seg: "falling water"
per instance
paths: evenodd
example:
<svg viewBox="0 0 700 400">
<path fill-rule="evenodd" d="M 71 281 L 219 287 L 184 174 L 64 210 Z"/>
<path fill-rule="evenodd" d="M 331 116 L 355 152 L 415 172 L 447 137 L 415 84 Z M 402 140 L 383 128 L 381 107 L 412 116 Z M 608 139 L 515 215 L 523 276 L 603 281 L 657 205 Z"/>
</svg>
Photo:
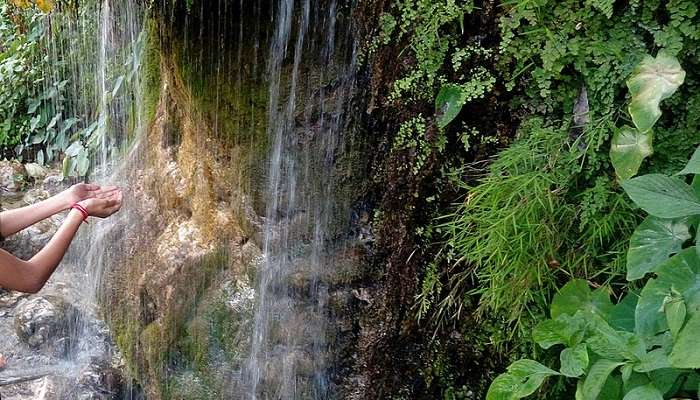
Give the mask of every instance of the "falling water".
<svg viewBox="0 0 700 400">
<path fill-rule="evenodd" d="M 334 206 L 333 168 L 347 123 L 346 113 L 353 86 L 354 56 L 333 60 L 336 43 L 337 3 L 332 1 L 325 15 L 316 3 L 312 13 L 312 0 L 302 0 L 298 5 L 292 0 L 280 0 L 276 10 L 276 26 L 268 63 L 269 86 L 268 133 L 272 144 L 269 161 L 266 216 L 263 240 L 264 263 L 260 268 L 253 341 L 245 375 L 249 385 L 249 399 L 326 399 L 333 396 L 328 377 L 328 350 L 325 338 L 327 290 L 322 278 L 332 266 L 325 257 L 330 236 L 329 232 Z M 311 33 L 323 35 L 323 46 L 305 42 L 311 26 L 325 28 Z M 345 34 L 341 45 L 351 49 L 350 36 Z M 308 71 L 317 67 L 322 71 L 316 78 Z M 336 88 L 321 82 L 337 80 Z M 331 67 L 335 62 L 340 64 L 336 71 Z M 288 65 L 291 53 L 291 72 Z M 302 61 L 305 71 L 302 75 Z"/>
<path fill-rule="evenodd" d="M 345 136 L 349 127 L 354 86 L 355 48 L 348 21 L 352 6 L 350 0 L 278 0 L 271 11 L 272 22 L 258 20 L 244 28 L 243 0 L 236 6 L 225 0 L 216 0 L 223 16 L 205 25 L 205 1 L 193 9 L 185 22 L 199 13 L 199 33 L 184 23 L 182 57 L 187 68 L 215 80 L 216 93 L 206 93 L 214 107 L 211 130 L 216 137 L 227 135 L 220 114 L 228 110 L 219 89 L 227 85 L 236 89 L 240 104 L 245 79 L 267 80 L 267 160 L 263 198 L 265 202 L 261 243 L 264 257 L 257 273 L 256 305 L 249 351 L 241 371 L 234 372 L 242 380 L 231 385 L 225 398 L 268 399 L 326 399 L 334 397 L 331 343 L 326 336 L 333 321 L 329 321 L 327 276 L 334 269 L 333 247 L 343 240 L 334 228 L 338 215 L 350 214 L 338 197 L 336 165 L 344 150 Z M 144 85 L 139 71 L 147 38 L 145 10 L 138 0 L 96 0 L 81 7 L 81 16 L 67 25 L 75 41 L 59 45 L 48 43 L 55 60 L 67 60 L 71 95 L 76 99 L 65 112 L 81 116 L 80 129 L 94 127 L 97 155 L 91 165 L 90 180 L 128 187 L 145 151 L 148 122 L 142 113 Z M 122 210 L 110 219 L 85 226 L 68 256 L 65 274 L 78 277 L 81 296 L 75 300 L 85 316 L 75 327 L 77 340 L 68 359 L 75 372 L 95 358 L 109 357 L 113 352 L 103 320 L 109 320 L 109 310 L 100 310 L 98 304 L 111 304 L 104 299 L 106 272 L 115 270 L 111 255 L 123 249 L 119 239 L 139 223 L 139 204 L 129 203 L 129 192 Z M 236 118 L 235 129 L 244 133 L 241 142 L 255 144 L 257 114 L 265 111 L 251 108 L 250 115 Z M 252 14 L 260 19 L 267 1 L 255 1 Z M 162 18 L 176 11 L 166 9 L 167 2 L 160 2 Z M 50 70 L 50 83 L 62 78 L 58 72 Z M 261 26 L 273 22 L 271 38 Z M 252 194 L 247 186 L 234 193 Z M 269 51 L 258 49 L 269 43 Z M 257 64 L 267 63 L 265 72 Z M 241 13 L 234 17 L 236 7 Z"/>
<path fill-rule="evenodd" d="M 61 82 L 68 82 L 64 93 L 56 97 L 52 106 L 56 112 L 63 111 L 63 118 L 74 117 L 73 128 L 67 134 L 88 132 L 84 146 L 96 141 L 96 156 L 92 163 L 89 180 L 101 184 L 125 185 L 133 156 L 122 157 L 128 147 L 130 155 L 137 152 L 137 144 L 145 129 L 140 111 L 142 107 L 142 85 L 139 72 L 145 35 L 143 27 L 144 11 L 136 0 L 84 2 L 76 12 L 57 13 L 46 18 L 46 23 L 63 23 L 62 29 L 54 31 L 44 39 L 50 67 L 44 74 L 44 87 L 49 88 Z M 20 376 L 43 371 L 42 374 L 67 378 L 64 385 L 53 389 L 58 398 L 76 398 L 81 395 L 75 381 L 90 364 L 100 361 L 110 363 L 115 351 L 98 305 L 102 294 L 103 274 L 108 261 L 105 257 L 116 232 L 124 229 L 132 222 L 128 204 L 124 211 L 113 218 L 82 227 L 63 263 L 52 280 L 68 282 L 73 292 L 68 299 L 79 311 L 79 317 L 71 323 L 71 344 L 62 360 L 56 361 L 36 354 L 26 357 L 27 366 L 25 371 L 9 371 Z M 126 398 L 132 398 L 131 393 L 125 393 Z"/>
</svg>

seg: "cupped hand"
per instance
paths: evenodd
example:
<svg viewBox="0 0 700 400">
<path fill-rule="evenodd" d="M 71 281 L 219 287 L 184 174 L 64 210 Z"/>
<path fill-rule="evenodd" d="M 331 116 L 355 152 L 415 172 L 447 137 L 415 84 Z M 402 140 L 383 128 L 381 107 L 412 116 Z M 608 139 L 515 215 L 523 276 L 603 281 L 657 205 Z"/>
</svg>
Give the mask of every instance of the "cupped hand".
<svg viewBox="0 0 700 400">
<path fill-rule="evenodd" d="M 88 213 L 91 216 L 103 218 L 109 217 L 120 209 L 122 204 L 122 191 L 115 187 L 113 187 L 109 190 L 100 192 L 95 195 L 95 197 L 89 198 L 78 202 Z"/>
<path fill-rule="evenodd" d="M 63 191 L 60 195 L 62 197 L 66 207 L 67 208 L 81 201 L 92 198 L 106 198 L 112 195 L 118 188 L 115 186 L 101 186 L 96 184 L 82 183 L 78 183 Z"/>
</svg>

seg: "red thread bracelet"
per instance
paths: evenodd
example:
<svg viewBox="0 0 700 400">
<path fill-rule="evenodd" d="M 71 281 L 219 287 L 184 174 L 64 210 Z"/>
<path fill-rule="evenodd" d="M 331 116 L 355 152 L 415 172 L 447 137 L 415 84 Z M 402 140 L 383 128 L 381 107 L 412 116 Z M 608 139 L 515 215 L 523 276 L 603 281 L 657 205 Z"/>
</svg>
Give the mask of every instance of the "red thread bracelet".
<svg viewBox="0 0 700 400">
<path fill-rule="evenodd" d="M 78 210 L 83 216 L 83 221 L 87 223 L 87 220 L 89 216 L 89 214 L 85 208 L 81 205 L 77 203 L 70 208 Z"/>
</svg>

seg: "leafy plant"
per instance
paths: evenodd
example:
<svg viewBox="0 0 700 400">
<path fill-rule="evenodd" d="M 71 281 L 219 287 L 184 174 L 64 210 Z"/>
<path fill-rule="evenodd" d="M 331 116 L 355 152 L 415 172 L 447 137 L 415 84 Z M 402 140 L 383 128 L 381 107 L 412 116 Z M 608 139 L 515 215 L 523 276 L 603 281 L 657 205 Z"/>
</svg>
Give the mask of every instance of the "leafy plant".
<svg viewBox="0 0 700 400">
<path fill-rule="evenodd" d="M 610 288 L 602 287 L 591 292 L 584 280 L 571 280 L 553 298 L 550 311 L 551 318 L 538 324 L 533 331 L 533 338 L 544 350 L 556 345 L 562 345 L 559 371 L 552 370 L 532 360 L 519 360 L 493 382 L 486 399 L 519 399 L 532 394 L 548 376 L 559 375 L 578 379 L 576 399 L 662 399 L 672 396 L 697 395 L 700 376 L 696 370 L 700 368 L 700 346 L 697 335 L 700 324 L 700 288 L 696 284 L 700 279 L 700 254 L 694 243 L 700 221 L 700 191 L 677 178 L 656 174 L 649 174 L 623 182 L 623 187 L 632 200 L 650 214 L 632 235 L 627 260 L 628 279 L 640 279 L 653 272 L 654 276 L 648 280 L 640 292 L 631 291 L 615 305 L 609 299 Z M 696 160 L 692 159 L 681 173 L 694 173 Z"/>
<path fill-rule="evenodd" d="M 612 140 L 610 152 L 611 161 L 618 177 L 622 180 L 629 179 L 637 173 L 644 159 L 652 154 L 652 134 L 651 129 L 661 116 L 659 105 L 661 101 L 671 96 L 684 81 L 685 73 L 676 58 L 662 51 L 654 58 L 647 56 L 641 61 L 627 82 L 631 97 L 628 110 L 636 129 L 626 126 L 615 131 Z"/>
</svg>

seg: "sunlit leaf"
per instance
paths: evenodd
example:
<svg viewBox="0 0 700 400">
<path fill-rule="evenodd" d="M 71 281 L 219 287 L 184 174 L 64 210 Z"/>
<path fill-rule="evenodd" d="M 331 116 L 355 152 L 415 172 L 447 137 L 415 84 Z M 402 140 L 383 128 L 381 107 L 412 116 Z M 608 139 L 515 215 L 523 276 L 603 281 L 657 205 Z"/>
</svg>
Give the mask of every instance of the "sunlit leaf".
<svg viewBox="0 0 700 400">
<path fill-rule="evenodd" d="M 685 326 L 680 332 L 674 344 L 673 349 L 669 357 L 671 364 L 674 368 L 690 368 L 695 369 L 700 368 L 700 334 L 700 313 L 695 312 L 688 321 Z"/>
<path fill-rule="evenodd" d="M 671 96 L 683 82 L 685 77 L 685 72 L 676 58 L 660 50 L 656 58 L 646 55 L 627 81 L 627 85 L 631 95 L 631 101 L 629 107 L 629 112 L 636 127 L 642 132 L 647 132 L 652 128 L 661 115 L 659 105 L 661 101 Z"/>
<path fill-rule="evenodd" d="M 578 312 L 572 316 L 565 314 L 561 314 L 555 319 L 547 319 L 537 324 L 533 330 L 533 338 L 538 345 L 546 349 L 558 344 L 563 344 L 567 346 L 573 346 L 581 342 L 586 325 L 586 321 L 582 312 Z"/>
<path fill-rule="evenodd" d="M 664 303 L 663 311 L 666 316 L 667 323 L 670 331 L 674 339 L 677 337 L 685 322 L 687 311 L 686 305 L 684 300 L 681 295 L 672 289 L 671 294 Z"/>
</svg>

